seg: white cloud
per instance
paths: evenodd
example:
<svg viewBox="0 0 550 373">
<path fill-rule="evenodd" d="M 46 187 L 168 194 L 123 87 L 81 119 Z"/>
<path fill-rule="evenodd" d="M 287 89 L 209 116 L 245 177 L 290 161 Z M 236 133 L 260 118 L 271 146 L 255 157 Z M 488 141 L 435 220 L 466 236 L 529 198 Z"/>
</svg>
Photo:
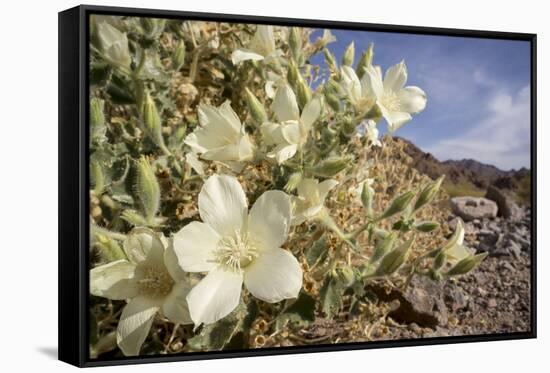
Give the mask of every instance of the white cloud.
<svg viewBox="0 0 550 373">
<path fill-rule="evenodd" d="M 468 126 L 468 130 L 455 138 L 441 140 L 425 149 L 433 154 L 440 160 L 471 158 L 487 164 L 492 164 L 504 170 L 515 169 L 522 167 L 530 167 L 530 87 L 526 86 L 513 94 L 500 91 L 493 94 L 492 98 L 488 101 L 486 109 L 487 115 L 475 126 Z"/>
</svg>

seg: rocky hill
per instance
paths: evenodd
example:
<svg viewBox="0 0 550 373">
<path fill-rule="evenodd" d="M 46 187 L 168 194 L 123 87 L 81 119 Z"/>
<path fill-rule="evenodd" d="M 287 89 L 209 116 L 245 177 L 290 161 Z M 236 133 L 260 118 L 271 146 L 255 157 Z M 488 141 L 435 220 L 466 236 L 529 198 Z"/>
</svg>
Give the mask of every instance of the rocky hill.
<svg viewBox="0 0 550 373">
<path fill-rule="evenodd" d="M 431 154 L 423 151 L 411 142 L 402 138 L 395 139 L 405 144 L 404 148 L 406 153 L 413 159 L 412 166 L 418 170 L 434 179 L 443 174 L 447 175 L 445 186 L 450 195 L 484 195 L 486 190 L 490 185 L 494 185 L 500 188 L 520 192 L 520 190 L 525 188 L 525 182 L 531 172 L 525 168 L 518 170 L 503 171 L 494 166 L 482 163 L 472 159 L 440 161 Z"/>
</svg>

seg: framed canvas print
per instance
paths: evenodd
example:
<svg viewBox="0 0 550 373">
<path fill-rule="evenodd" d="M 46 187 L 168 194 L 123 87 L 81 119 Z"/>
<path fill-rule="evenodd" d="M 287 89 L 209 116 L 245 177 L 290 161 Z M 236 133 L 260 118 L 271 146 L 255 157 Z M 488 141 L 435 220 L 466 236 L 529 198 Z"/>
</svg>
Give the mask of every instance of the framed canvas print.
<svg viewBox="0 0 550 373">
<path fill-rule="evenodd" d="M 535 291 L 536 141 L 536 35 L 525 34 L 89 6 L 81 6 L 59 13 L 59 358 L 76 366 L 90 366 L 264 355 L 528 338 L 536 337 Z"/>
</svg>

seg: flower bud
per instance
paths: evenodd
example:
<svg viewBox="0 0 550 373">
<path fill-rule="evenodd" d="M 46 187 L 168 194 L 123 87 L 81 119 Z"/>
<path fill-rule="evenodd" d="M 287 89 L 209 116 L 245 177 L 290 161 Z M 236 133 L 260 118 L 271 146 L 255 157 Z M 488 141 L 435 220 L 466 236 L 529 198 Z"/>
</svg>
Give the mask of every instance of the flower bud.
<svg viewBox="0 0 550 373">
<path fill-rule="evenodd" d="M 103 262 L 110 262 L 122 259 L 126 259 L 126 256 L 123 251 L 119 244 L 114 240 L 100 233 L 95 233 L 95 246 L 98 250 L 99 254 Z"/>
<path fill-rule="evenodd" d="M 297 83 L 297 93 L 298 103 L 300 108 L 303 109 L 307 103 L 311 100 L 312 96 L 311 90 L 304 79 L 300 76 Z"/>
<path fill-rule="evenodd" d="M 355 281 L 355 274 L 353 269 L 349 266 L 344 266 L 337 271 L 340 280 L 345 287 L 348 287 L 352 285 Z"/>
<path fill-rule="evenodd" d="M 289 34 L 289 44 L 290 50 L 295 61 L 298 61 L 301 54 L 302 48 L 302 46 L 301 29 L 296 27 L 292 27 Z"/>
<path fill-rule="evenodd" d="M 338 67 L 333 54 L 326 48 L 325 47 L 324 52 L 325 62 L 332 72 L 336 72 L 338 71 Z"/>
<path fill-rule="evenodd" d="M 186 52 L 185 48 L 185 44 L 183 40 L 181 39 L 178 44 L 172 56 L 172 65 L 175 71 L 179 71 L 183 65 L 184 65 Z"/>
<path fill-rule="evenodd" d="M 98 161 L 91 161 L 90 164 L 90 174 L 94 187 L 94 192 L 96 196 L 100 196 L 105 188 L 105 179 L 102 167 Z"/>
<path fill-rule="evenodd" d="M 371 43 L 368 48 L 366 52 L 362 53 L 361 57 L 356 67 L 356 73 L 359 79 L 361 79 L 365 73 L 365 69 L 372 65 L 373 53 L 373 44 Z"/>
<path fill-rule="evenodd" d="M 415 225 L 415 229 L 421 232 L 428 233 L 433 231 L 439 228 L 440 224 L 434 221 L 424 221 L 420 222 Z"/>
<path fill-rule="evenodd" d="M 166 20 L 164 19 L 145 17 L 140 18 L 140 22 L 144 31 L 149 38 L 157 37 L 164 29 Z"/>
<path fill-rule="evenodd" d="M 363 187 L 361 193 L 361 200 L 363 205 L 367 210 L 368 215 L 372 215 L 372 207 L 374 194 L 374 190 L 369 184 L 369 180 L 367 180 L 363 183 Z M 370 179 L 370 182 L 372 182 L 372 179 Z"/>
<path fill-rule="evenodd" d="M 384 237 L 378 240 L 373 253 L 372 257 L 370 258 L 370 262 L 373 263 L 377 262 L 379 260 L 392 250 L 393 247 L 398 236 L 397 233 L 390 233 Z"/>
<path fill-rule="evenodd" d="M 300 172 L 293 172 L 295 173 L 291 174 L 285 186 L 284 185 L 284 190 L 288 193 L 293 192 L 291 191 L 295 190 L 302 180 L 303 176 L 304 175 Z"/>
<path fill-rule="evenodd" d="M 335 95 L 338 96 L 342 95 L 343 91 L 341 85 L 333 79 L 331 79 L 333 78 L 329 79 L 325 85 L 325 92 L 327 92 Z"/>
<path fill-rule="evenodd" d="M 354 62 L 355 54 L 355 48 L 353 40 L 348 46 L 345 51 L 342 58 L 342 65 L 347 66 L 352 66 Z"/>
<path fill-rule="evenodd" d="M 350 159 L 343 157 L 331 157 L 322 161 L 316 166 L 312 169 L 312 173 L 317 176 L 326 177 L 331 177 L 337 174 L 347 168 L 350 163 Z"/>
<path fill-rule="evenodd" d="M 357 126 L 354 122 L 353 118 L 349 116 L 345 116 L 342 121 L 342 132 L 345 136 L 350 137 L 354 135 L 357 131 Z"/>
<path fill-rule="evenodd" d="M 328 93 L 328 95 L 325 91 L 325 97 L 328 104 L 335 112 L 339 112 L 341 108 L 340 103 L 340 101 L 336 95 Z"/>
<path fill-rule="evenodd" d="M 104 101 L 95 97 L 90 100 L 90 127 L 91 131 L 90 138 L 92 142 L 100 143 L 104 141 L 105 139 L 106 130 L 104 112 Z"/>
<path fill-rule="evenodd" d="M 287 79 L 292 88 L 296 89 L 299 79 L 301 79 L 301 74 L 295 62 L 291 61 L 290 60 L 287 73 Z"/>
<path fill-rule="evenodd" d="M 321 134 L 321 140 L 325 145 L 329 145 L 333 143 L 335 139 L 336 133 L 336 132 L 328 127 L 326 127 L 322 129 Z"/>
<path fill-rule="evenodd" d="M 465 258 L 460 261 L 444 275 L 448 277 L 462 275 L 468 273 L 476 267 L 485 259 L 488 254 L 487 252 L 479 254 L 473 255 Z"/>
<path fill-rule="evenodd" d="M 251 115 L 258 125 L 266 122 L 268 118 L 264 107 L 260 101 L 256 97 L 248 88 L 245 88 L 246 96 L 246 101 Z"/>
<path fill-rule="evenodd" d="M 137 182 L 136 189 L 139 198 L 142 204 L 146 219 L 150 223 L 152 222 L 160 207 L 160 188 L 157 179 L 149 161 L 144 156 L 137 162 Z"/>
<path fill-rule="evenodd" d="M 441 176 L 435 181 L 427 185 L 419 194 L 414 207 L 414 211 L 416 211 L 427 204 L 431 202 L 434 198 L 439 190 L 442 183 L 444 179 L 444 176 Z"/>
<path fill-rule="evenodd" d="M 129 68 L 131 63 L 131 59 L 128 44 L 127 34 L 120 31 L 109 23 L 102 21 L 97 24 L 97 33 L 100 49 L 106 60 L 112 65 L 122 67 Z"/>
<path fill-rule="evenodd" d="M 415 194 L 411 191 L 409 191 L 397 197 L 393 200 L 391 204 L 378 219 L 379 220 L 387 218 L 399 213 L 405 211 L 411 202 Z"/>
<path fill-rule="evenodd" d="M 434 271 L 437 271 L 443 267 L 447 260 L 447 255 L 445 254 L 446 253 L 442 251 L 435 257 L 432 267 Z"/>
<path fill-rule="evenodd" d="M 414 236 L 407 241 L 403 243 L 398 247 L 384 256 L 380 263 L 380 264 L 375 273 L 379 276 L 388 275 L 392 274 L 396 271 L 404 264 L 408 257 L 410 249 L 415 241 L 415 237 Z"/>
<path fill-rule="evenodd" d="M 138 227 L 140 226 L 144 226 L 148 225 L 148 223 L 144 217 L 136 211 L 135 210 L 127 209 L 122 212 L 121 217 L 124 220 L 130 224 L 130 225 Z"/>
<path fill-rule="evenodd" d="M 155 103 L 153 99 L 148 91 L 146 91 L 143 103 L 142 112 L 142 117 L 145 128 L 148 134 L 156 145 L 161 146 L 164 142 L 162 136 L 162 132 L 161 119 L 159 114 Z"/>
</svg>

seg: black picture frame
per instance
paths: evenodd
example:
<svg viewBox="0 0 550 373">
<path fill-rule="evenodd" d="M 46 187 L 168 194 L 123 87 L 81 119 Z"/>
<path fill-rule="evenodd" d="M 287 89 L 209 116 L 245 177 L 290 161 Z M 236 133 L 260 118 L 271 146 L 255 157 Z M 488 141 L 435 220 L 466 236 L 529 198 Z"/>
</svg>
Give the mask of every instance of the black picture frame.
<svg viewBox="0 0 550 373">
<path fill-rule="evenodd" d="M 396 347 L 536 338 L 537 285 L 536 278 L 537 253 L 536 236 L 537 199 L 536 194 L 537 177 L 536 134 L 536 54 L 537 34 L 454 29 L 317 20 L 235 15 L 162 10 L 81 5 L 59 13 L 59 32 L 58 39 L 59 67 L 58 73 L 59 85 L 59 154 L 59 244 L 58 249 L 59 275 L 59 335 L 59 360 L 80 367 L 84 367 L 240 357 Z M 531 284 L 531 327 L 529 332 L 524 332 L 368 342 L 295 347 L 268 348 L 226 352 L 203 352 L 156 356 L 146 356 L 119 358 L 111 360 L 91 360 L 88 355 L 88 305 L 89 299 L 88 272 L 89 212 L 88 131 L 89 105 L 88 94 L 89 26 L 89 14 L 103 14 L 227 22 L 237 22 L 291 26 L 318 27 L 370 31 L 499 39 L 528 41 L 531 46 L 531 167 L 532 171 L 531 196 L 532 245 Z"/>
</svg>

